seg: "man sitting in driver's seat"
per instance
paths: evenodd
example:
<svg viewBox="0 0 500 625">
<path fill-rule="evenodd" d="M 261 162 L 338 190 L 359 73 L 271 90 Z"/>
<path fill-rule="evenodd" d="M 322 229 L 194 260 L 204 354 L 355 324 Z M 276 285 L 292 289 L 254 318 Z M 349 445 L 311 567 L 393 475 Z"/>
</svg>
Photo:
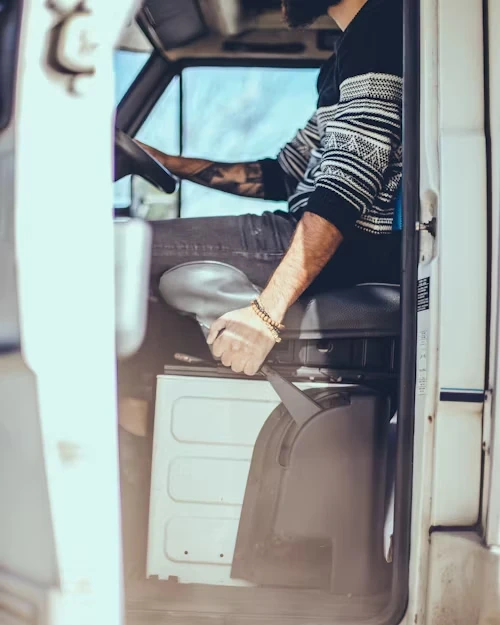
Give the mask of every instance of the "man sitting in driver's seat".
<svg viewBox="0 0 500 625">
<path fill-rule="evenodd" d="M 401 236 L 393 228 L 394 211 L 402 174 L 402 8 L 400 0 L 283 0 L 284 13 L 291 28 L 304 26 L 327 13 L 343 31 L 334 54 L 321 70 L 318 83 L 319 95 L 317 109 L 306 126 L 281 151 L 276 159 L 230 164 L 166 155 L 148 146 L 140 145 L 176 176 L 233 194 L 272 200 L 288 200 L 289 210 L 252 215 L 173 220 L 153 223 L 154 234 L 152 268 L 153 283 L 157 284 L 165 271 L 179 264 L 195 260 L 214 260 L 228 263 L 242 270 L 253 283 L 263 288 L 258 304 L 228 313 L 213 324 L 208 337 L 214 356 L 238 373 L 256 374 L 279 338 L 279 329 L 290 306 L 308 289 L 322 290 L 370 282 L 399 283 Z"/>
</svg>

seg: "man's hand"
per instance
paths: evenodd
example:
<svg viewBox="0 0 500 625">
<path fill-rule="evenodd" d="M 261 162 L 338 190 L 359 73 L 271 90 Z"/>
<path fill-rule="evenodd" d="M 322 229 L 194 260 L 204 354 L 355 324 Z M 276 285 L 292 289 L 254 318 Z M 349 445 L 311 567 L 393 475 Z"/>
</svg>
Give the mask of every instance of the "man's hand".
<svg viewBox="0 0 500 625">
<path fill-rule="evenodd" d="M 212 325 L 207 341 L 210 346 L 215 357 L 220 359 L 223 365 L 230 367 L 236 373 L 244 373 L 249 376 L 254 376 L 260 369 L 275 344 L 274 338 L 267 326 L 255 313 L 253 309 L 249 307 L 228 313 L 219 319 Z"/>
<path fill-rule="evenodd" d="M 316 214 L 306 212 L 298 225 L 293 240 L 287 253 L 259 298 L 265 310 L 276 323 L 282 323 L 288 309 L 314 280 L 339 247 L 343 240 L 343 236 L 335 226 Z M 275 343 L 273 335 L 263 320 L 254 313 L 253 308 L 249 307 L 226 314 L 212 325 L 207 341 L 215 357 L 220 358 L 224 365 L 230 367 L 237 373 L 243 372 L 248 375 L 255 375 L 261 367 Z"/>
</svg>

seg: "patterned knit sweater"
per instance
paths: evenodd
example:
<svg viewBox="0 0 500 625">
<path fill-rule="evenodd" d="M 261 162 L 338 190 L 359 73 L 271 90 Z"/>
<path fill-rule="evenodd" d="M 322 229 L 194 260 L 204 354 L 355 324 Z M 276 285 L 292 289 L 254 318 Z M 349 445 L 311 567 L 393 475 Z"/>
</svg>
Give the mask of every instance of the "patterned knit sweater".
<svg viewBox="0 0 500 625">
<path fill-rule="evenodd" d="M 318 82 L 319 97 L 317 110 L 306 126 L 281 151 L 277 159 L 261 160 L 266 198 L 274 200 L 288 200 L 290 211 L 299 217 L 305 210 L 317 214 L 334 224 L 346 237 L 360 229 L 372 234 L 386 234 L 391 233 L 397 192 L 402 178 L 402 123 L 403 59 L 402 0 L 368 0 L 339 40 L 335 54 L 322 68 Z"/>
</svg>

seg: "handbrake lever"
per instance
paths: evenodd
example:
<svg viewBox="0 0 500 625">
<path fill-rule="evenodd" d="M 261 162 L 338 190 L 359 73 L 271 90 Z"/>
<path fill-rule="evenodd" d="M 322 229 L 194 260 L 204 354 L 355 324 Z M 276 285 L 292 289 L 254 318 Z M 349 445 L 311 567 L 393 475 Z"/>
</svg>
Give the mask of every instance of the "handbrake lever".
<svg viewBox="0 0 500 625">
<path fill-rule="evenodd" d="M 322 410 L 322 407 L 292 383 L 284 378 L 276 371 L 268 365 L 263 365 L 260 372 L 270 383 L 291 416 L 298 426 L 302 426 L 314 416 Z M 196 357 L 185 354 L 177 353 L 174 356 L 175 359 L 186 364 L 198 365 L 212 367 L 216 366 L 215 363 Z"/>
<path fill-rule="evenodd" d="M 291 416 L 298 426 L 302 426 L 314 416 L 322 410 L 322 407 L 310 397 L 292 383 L 284 378 L 272 368 L 267 365 L 263 365 L 261 369 L 262 374 L 267 378 L 280 398 L 283 404 Z"/>
</svg>

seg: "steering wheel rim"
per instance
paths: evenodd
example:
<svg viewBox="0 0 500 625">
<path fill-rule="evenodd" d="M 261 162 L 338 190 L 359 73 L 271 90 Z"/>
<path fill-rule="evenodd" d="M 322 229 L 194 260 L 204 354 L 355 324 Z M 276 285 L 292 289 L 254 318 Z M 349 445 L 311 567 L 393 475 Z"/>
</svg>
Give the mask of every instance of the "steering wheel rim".
<svg viewBox="0 0 500 625">
<path fill-rule="evenodd" d="M 117 127 L 115 135 L 115 169 L 114 178 L 115 182 L 131 174 L 140 176 L 159 189 L 168 194 L 174 193 L 177 185 L 177 181 L 167 169 L 152 156 L 138 145 L 131 137 Z"/>
</svg>

